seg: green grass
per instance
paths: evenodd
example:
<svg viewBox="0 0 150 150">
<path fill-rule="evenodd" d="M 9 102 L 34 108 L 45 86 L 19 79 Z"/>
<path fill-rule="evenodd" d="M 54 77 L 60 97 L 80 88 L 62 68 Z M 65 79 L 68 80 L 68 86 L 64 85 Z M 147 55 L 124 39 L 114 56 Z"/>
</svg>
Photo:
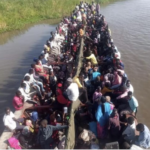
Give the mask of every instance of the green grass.
<svg viewBox="0 0 150 150">
<path fill-rule="evenodd" d="M 71 11 L 74 9 L 76 4 L 79 4 L 80 0 L 0 0 L 0 33 L 7 31 L 23 28 L 26 24 L 33 23 L 43 20 L 50 19 L 59 18 L 65 15 L 70 15 Z M 103 3 L 109 1 L 111 0 L 97 0 L 101 2 L 99 3 Z M 91 2 L 93 0 L 86 0 L 87 2 Z"/>
</svg>

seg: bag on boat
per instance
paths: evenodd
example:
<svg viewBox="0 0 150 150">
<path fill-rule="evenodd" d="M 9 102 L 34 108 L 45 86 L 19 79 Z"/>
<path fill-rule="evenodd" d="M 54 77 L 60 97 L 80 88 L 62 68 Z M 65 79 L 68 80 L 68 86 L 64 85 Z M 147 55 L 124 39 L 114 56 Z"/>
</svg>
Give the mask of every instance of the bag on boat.
<svg viewBox="0 0 150 150">
<path fill-rule="evenodd" d="M 11 147 L 12 148 L 17 149 L 21 149 L 21 147 L 19 141 L 14 137 L 12 137 L 8 139 L 8 142 Z"/>
</svg>

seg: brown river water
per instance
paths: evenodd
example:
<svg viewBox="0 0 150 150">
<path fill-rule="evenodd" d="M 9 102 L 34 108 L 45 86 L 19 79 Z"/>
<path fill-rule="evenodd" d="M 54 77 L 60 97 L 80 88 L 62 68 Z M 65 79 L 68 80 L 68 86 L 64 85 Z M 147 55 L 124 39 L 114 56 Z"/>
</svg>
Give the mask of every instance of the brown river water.
<svg viewBox="0 0 150 150">
<path fill-rule="evenodd" d="M 121 0 L 107 5 L 101 8 L 102 14 L 105 16 L 110 28 L 112 32 L 112 37 L 116 46 L 117 46 L 122 55 L 122 59 L 125 65 L 125 70 L 134 87 L 135 92 L 133 93 L 139 102 L 138 121 L 144 123 L 150 128 L 150 102 L 149 98 L 150 90 L 150 65 L 149 67 L 150 59 L 150 20 L 150 0 Z M 4 128 L 2 120 L 4 112 L 4 108 L 8 106 L 14 111 L 12 104 L 12 99 L 16 90 L 19 86 L 24 74 L 28 71 L 29 67 L 32 62 L 33 58 L 38 56 L 42 49 L 45 42 L 50 36 L 50 31 L 55 30 L 56 25 L 49 25 L 52 24 L 48 22 L 44 22 L 28 27 L 24 30 L 5 33 L 0 35 L 0 99 L 0 134 Z"/>
</svg>

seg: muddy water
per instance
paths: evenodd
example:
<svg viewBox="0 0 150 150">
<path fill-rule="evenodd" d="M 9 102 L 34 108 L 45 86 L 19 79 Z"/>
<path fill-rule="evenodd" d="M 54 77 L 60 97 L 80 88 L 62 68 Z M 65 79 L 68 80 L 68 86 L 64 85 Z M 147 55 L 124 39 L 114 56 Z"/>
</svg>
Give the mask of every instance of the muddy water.
<svg viewBox="0 0 150 150">
<path fill-rule="evenodd" d="M 56 25 L 40 24 L 39 24 L 24 30 L 15 32 L 7 33 L 1 35 L 1 43 L 6 43 L 0 45 L 0 133 L 3 129 L 3 124 L 2 120 L 4 109 L 4 108 L 8 106 L 12 108 L 12 110 L 14 110 L 12 106 L 12 99 L 16 90 L 19 86 L 24 74 L 29 70 L 30 64 L 34 61 L 32 61 L 34 57 L 38 56 L 42 50 L 45 43 L 49 38 L 50 36 L 50 31 L 56 30 L 55 29 Z M 14 35 L 16 34 L 17 36 Z"/>
<path fill-rule="evenodd" d="M 116 45 L 121 52 L 122 56 L 122 59 L 125 64 L 125 69 L 134 87 L 135 91 L 135 96 L 139 102 L 139 108 L 138 117 L 139 121 L 144 123 L 150 127 L 150 119 L 149 115 L 150 109 L 150 102 L 149 98 L 150 88 L 150 69 L 149 65 L 150 61 L 149 57 L 150 55 L 150 41 L 149 43 L 150 35 L 150 0 L 121 0 L 102 7 L 101 9 L 107 20 L 112 31 L 112 36 Z M 50 25 L 47 23 L 36 25 L 34 26 L 22 31 L 12 32 L 0 35 L 0 99 L 0 131 L 2 131 L 3 127 L 2 119 L 3 115 L 3 111 L 6 106 L 12 106 L 12 98 L 22 79 L 24 74 L 28 71 L 29 67 L 32 62 L 33 56 L 38 56 L 42 49 L 45 42 L 49 37 L 49 32 L 55 29 L 55 25 Z"/>
<path fill-rule="evenodd" d="M 139 102 L 138 119 L 138 121 L 144 123 L 150 127 L 150 72 L 150 18 L 150 0 L 123 0 L 116 2 L 102 8 L 102 14 L 104 14 L 107 20 L 112 32 L 112 36 L 114 40 L 115 43 L 120 51 L 122 55 L 122 59 L 125 65 L 125 70 L 134 87 L 135 91 L 135 96 Z"/>
</svg>

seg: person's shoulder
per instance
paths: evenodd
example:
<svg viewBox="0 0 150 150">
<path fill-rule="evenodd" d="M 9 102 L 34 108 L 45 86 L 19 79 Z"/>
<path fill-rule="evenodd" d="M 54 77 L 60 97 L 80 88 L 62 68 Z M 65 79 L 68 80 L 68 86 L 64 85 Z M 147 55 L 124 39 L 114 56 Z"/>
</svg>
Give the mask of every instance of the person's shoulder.
<svg viewBox="0 0 150 150">
<path fill-rule="evenodd" d="M 14 96 L 13 99 L 13 101 L 17 101 L 19 98 L 20 97 Z"/>
<path fill-rule="evenodd" d="M 136 101 L 138 100 L 134 97 L 136 96 L 132 96 L 132 98 L 135 102 Z"/>
</svg>

